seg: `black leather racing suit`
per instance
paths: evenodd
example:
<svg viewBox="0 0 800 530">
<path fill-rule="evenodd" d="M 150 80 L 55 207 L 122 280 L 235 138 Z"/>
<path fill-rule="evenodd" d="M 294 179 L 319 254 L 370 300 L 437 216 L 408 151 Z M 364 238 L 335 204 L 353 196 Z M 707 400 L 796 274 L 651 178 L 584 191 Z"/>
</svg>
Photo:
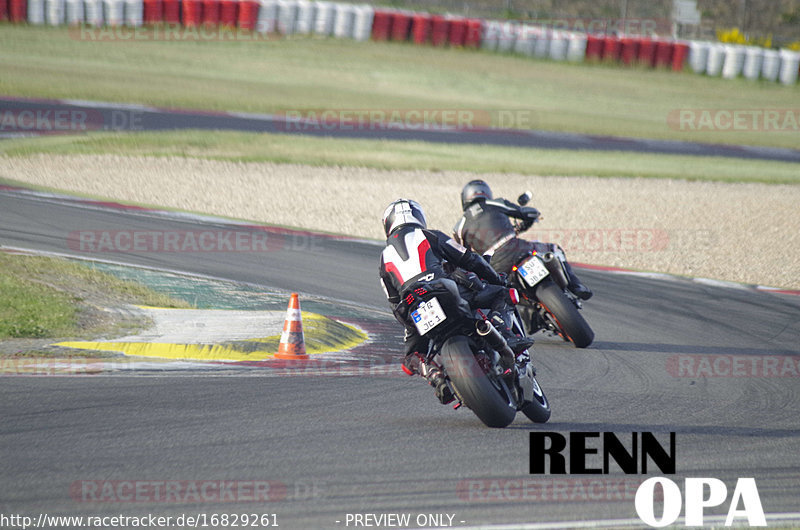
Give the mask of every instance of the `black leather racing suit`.
<svg viewBox="0 0 800 530">
<path fill-rule="evenodd" d="M 497 272 L 478 254 L 466 248 L 442 232 L 409 226 L 391 234 L 382 253 L 379 271 L 381 282 L 388 300 L 392 304 L 395 317 L 406 327 L 406 354 L 416 351 L 422 351 L 423 342 L 415 327 L 408 321 L 404 298 L 420 282 L 441 279 L 464 304 L 462 308 L 465 317 L 472 317 L 470 309 L 486 308 L 503 313 L 509 309 L 509 292 Z M 444 260 L 453 266 L 470 271 L 475 274 L 466 274 L 463 270 L 450 273 L 445 271 Z"/>
<path fill-rule="evenodd" d="M 551 243 L 533 242 L 516 237 L 516 232 L 509 218 L 522 220 L 522 231 L 526 230 L 541 216 L 537 208 L 523 207 L 504 199 L 478 199 L 464 210 L 462 217 L 454 228 L 454 238 L 460 243 L 480 254 L 490 261 L 492 267 L 498 272 L 510 274 L 512 267 L 520 262 L 533 250 L 539 253 L 554 252 L 562 262 L 568 278 L 568 288 L 581 299 L 585 300 L 591 297 L 592 293 L 575 274 L 560 246 Z"/>
<path fill-rule="evenodd" d="M 539 211 L 534 208 L 522 207 L 504 199 L 483 200 L 475 202 L 466 208 L 463 215 L 454 228 L 454 237 L 458 242 L 491 260 L 491 265 L 496 271 L 509 274 L 513 266 L 532 250 L 542 251 L 549 250 L 549 245 L 525 240 L 517 237 L 510 218 L 521 219 L 524 229 L 528 229 L 539 216 Z"/>
</svg>

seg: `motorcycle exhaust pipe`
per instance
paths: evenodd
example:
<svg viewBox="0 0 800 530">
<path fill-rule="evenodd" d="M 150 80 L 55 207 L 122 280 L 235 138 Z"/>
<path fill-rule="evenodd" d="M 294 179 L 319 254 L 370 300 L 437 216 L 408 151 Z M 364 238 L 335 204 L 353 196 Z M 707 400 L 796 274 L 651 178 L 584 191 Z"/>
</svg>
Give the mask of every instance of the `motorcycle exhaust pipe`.
<svg viewBox="0 0 800 530">
<path fill-rule="evenodd" d="M 476 323 L 476 330 L 479 336 L 483 337 L 491 347 L 497 351 L 503 356 L 514 361 L 515 355 L 500 332 L 487 320 L 478 320 Z"/>
<path fill-rule="evenodd" d="M 546 252 L 542 257 L 542 261 L 556 284 L 562 289 L 567 289 L 569 281 L 565 270 L 561 262 L 553 252 Z"/>
</svg>

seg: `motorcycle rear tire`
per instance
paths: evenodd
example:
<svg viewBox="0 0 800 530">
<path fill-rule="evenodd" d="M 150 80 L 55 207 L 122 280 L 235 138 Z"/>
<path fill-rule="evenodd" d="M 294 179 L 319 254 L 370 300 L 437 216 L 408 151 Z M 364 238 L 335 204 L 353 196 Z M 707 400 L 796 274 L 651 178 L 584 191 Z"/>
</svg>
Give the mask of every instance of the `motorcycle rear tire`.
<svg viewBox="0 0 800 530">
<path fill-rule="evenodd" d="M 546 281 L 536 287 L 536 297 L 545 308 L 556 320 L 558 325 L 570 341 L 578 348 L 586 348 L 593 342 L 594 333 L 573 302 L 564 294 L 563 290 L 552 282 Z"/>
<path fill-rule="evenodd" d="M 442 362 L 451 382 L 462 401 L 486 426 L 494 428 L 503 428 L 509 425 L 514 419 L 516 412 L 516 408 L 509 404 L 490 380 L 475 358 L 468 338 L 464 336 L 454 336 L 445 342 L 441 351 Z"/>
</svg>

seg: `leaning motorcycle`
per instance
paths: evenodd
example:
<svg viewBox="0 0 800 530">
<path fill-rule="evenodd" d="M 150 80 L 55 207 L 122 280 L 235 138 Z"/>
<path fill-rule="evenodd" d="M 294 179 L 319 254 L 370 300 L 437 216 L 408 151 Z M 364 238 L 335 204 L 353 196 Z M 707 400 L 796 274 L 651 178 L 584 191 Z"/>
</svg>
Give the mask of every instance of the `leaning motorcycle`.
<svg viewBox="0 0 800 530">
<path fill-rule="evenodd" d="M 531 335 L 541 330 L 553 333 L 572 343 L 578 348 L 585 348 L 593 342 L 594 332 L 579 311 L 582 307 L 581 301 L 567 289 L 568 278 L 564 263 L 563 252 L 555 245 L 551 244 L 549 249 L 543 253 L 532 251 L 512 267 L 508 280 L 521 294 L 522 301 L 518 308 L 526 333 Z M 530 193 L 526 193 L 517 198 L 520 205 L 524 206 L 530 201 Z M 518 235 L 526 229 L 519 220 L 515 225 L 515 230 Z"/>
<path fill-rule="evenodd" d="M 528 351 L 515 355 L 490 319 L 480 310 L 472 312 L 457 293 L 455 283 L 448 279 L 435 279 L 420 284 L 400 302 L 410 324 L 414 325 L 419 333 L 428 339 L 428 350 L 423 354 L 422 373 L 427 376 L 427 370 L 440 370 L 456 399 L 454 409 L 466 406 L 488 427 L 502 428 L 510 424 L 519 410 L 537 424 L 547 422 L 551 414 L 550 404 L 535 378 L 535 374 Z M 515 333 L 524 334 L 518 315 L 511 313 L 504 317 L 506 323 Z"/>
</svg>

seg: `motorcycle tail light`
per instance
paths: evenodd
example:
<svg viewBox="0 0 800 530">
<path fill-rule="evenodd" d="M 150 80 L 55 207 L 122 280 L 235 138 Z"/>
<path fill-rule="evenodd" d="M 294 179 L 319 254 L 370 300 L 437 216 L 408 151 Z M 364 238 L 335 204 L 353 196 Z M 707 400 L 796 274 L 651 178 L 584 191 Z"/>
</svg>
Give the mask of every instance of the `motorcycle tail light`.
<svg viewBox="0 0 800 530">
<path fill-rule="evenodd" d="M 421 296 L 427 293 L 427 290 L 423 288 L 417 288 L 413 291 L 419 296 Z"/>
<path fill-rule="evenodd" d="M 409 305 L 413 304 L 415 300 L 413 296 L 414 295 L 408 294 L 405 300 L 407 304 L 408 305 Z"/>
</svg>

